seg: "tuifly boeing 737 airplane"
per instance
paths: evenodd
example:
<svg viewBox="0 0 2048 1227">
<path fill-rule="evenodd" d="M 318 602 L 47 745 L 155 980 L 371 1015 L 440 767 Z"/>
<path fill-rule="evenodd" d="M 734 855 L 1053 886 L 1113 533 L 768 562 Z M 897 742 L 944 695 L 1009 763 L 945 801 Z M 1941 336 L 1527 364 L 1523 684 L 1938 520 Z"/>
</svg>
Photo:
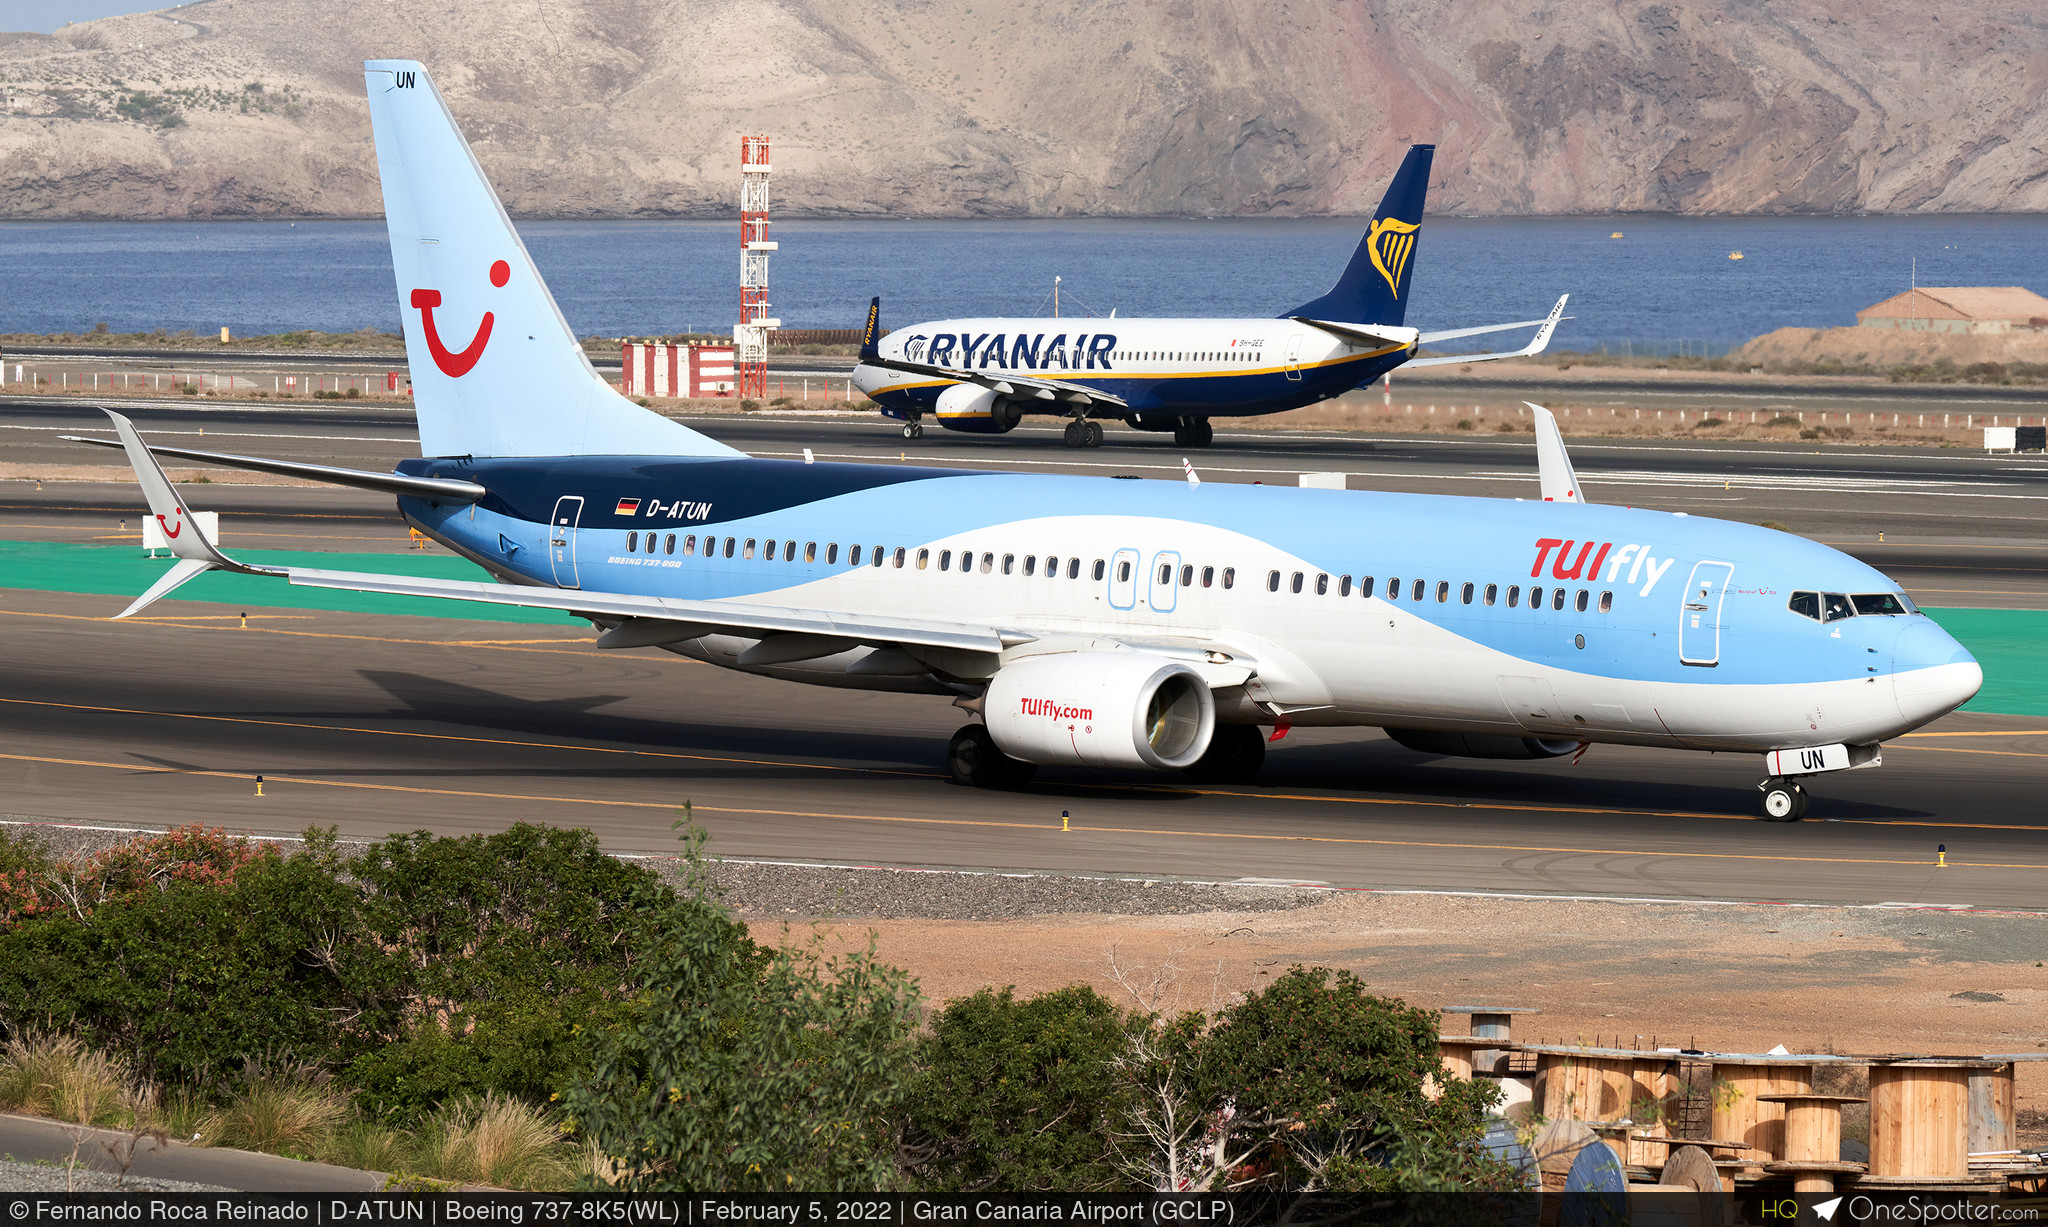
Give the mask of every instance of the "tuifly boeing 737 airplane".
<svg viewBox="0 0 2048 1227">
<path fill-rule="evenodd" d="M 120 616 L 126 618 L 210 569 L 273 577 L 280 583 L 562 610 L 592 622 L 600 649 L 657 648 L 740 671 L 815 685 L 932 695 L 979 717 L 953 735 L 947 763 L 962 784 L 1016 787 L 1041 764 L 1247 778 L 1261 767 L 1269 728 L 1378 726 L 1403 745 L 1438 755 L 1540 760 L 1602 742 L 1759 755 L 1765 813 L 1789 821 L 1805 810 L 1804 777 L 1878 765 L 1880 743 L 1949 712 L 1979 689 L 1979 665 L 1881 573 L 1831 548 L 1782 532 L 1718 520 L 1586 503 L 1550 414 L 1536 408 L 1541 500 L 1493 499 L 1178 482 L 754 459 L 624 400 L 590 366 L 422 65 L 372 60 L 365 72 L 424 455 L 387 474 L 163 447 L 155 453 L 389 492 L 406 522 L 488 571 L 496 584 L 244 563 L 218 549 L 127 419 L 109 412 L 129 459 L 178 562 Z"/>
<path fill-rule="evenodd" d="M 1399 368 L 1477 362 L 1540 354 L 1560 321 L 1568 296 L 1561 296 L 1546 319 L 1424 333 L 1403 324 L 1434 146 L 1412 145 L 1348 266 L 1332 290 L 1276 318 L 960 319 L 920 323 L 878 337 L 879 299 L 871 304 L 866 337 L 853 379 L 889 416 L 904 420 L 904 438 L 919 438 L 926 415 L 948 430 L 985 434 L 1009 432 L 1028 414 L 1066 416 L 1065 443 L 1071 447 L 1098 446 L 1103 438 L 1101 419 L 1120 420 L 1142 431 L 1172 431 L 1176 443 L 1197 448 L 1212 442 L 1211 418 L 1269 414 L 1321 402 Z M 1423 344 L 1530 327 L 1539 329 L 1528 345 L 1516 351 L 1423 358 L 1416 355 Z"/>
</svg>

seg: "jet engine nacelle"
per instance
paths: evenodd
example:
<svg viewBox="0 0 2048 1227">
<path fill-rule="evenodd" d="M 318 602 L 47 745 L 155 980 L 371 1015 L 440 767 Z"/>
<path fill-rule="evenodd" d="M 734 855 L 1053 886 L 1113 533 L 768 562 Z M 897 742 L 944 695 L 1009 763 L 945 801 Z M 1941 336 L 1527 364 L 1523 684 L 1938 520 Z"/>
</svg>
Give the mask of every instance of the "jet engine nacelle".
<svg viewBox="0 0 2048 1227">
<path fill-rule="evenodd" d="M 1527 760 L 1560 757 L 1574 752 L 1581 743 L 1571 739 L 1554 739 L 1467 733 L 1448 731 L 1385 728 L 1386 735 L 1405 747 L 1422 752 L 1450 756 L 1490 759 L 1512 759 Z"/>
<path fill-rule="evenodd" d="M 1016 402 L 1003 400 L 997 391 L 974 384 L 960 383 L 946 388 L 936 397 L 935 412 L 938 422 L 944 429 L 972 433 L 1005 433 L 1015 428 L 1022 419 L 1022 409 Z"/>
<path fill-rule="evenodd" d="M 1189 767 L 1207 750 L 1215 725 L 1215 704 L 1207 683 L 1191 665 L 1141 653 L 1084 652 L 1026 658 L 999 669 L 984 697 L 983 717 L 996 744 L 1008 756 L 1039 764 L 1174 770 Z"/>
</svg>

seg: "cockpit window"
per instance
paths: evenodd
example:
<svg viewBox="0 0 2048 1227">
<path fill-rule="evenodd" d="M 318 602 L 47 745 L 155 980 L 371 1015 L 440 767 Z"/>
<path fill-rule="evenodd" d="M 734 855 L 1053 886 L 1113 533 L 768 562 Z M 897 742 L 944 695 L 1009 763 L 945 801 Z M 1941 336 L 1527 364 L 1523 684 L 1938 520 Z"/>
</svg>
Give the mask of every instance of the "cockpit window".
<svg viewBox="0 0 2048 1227">
<path fill-rule="evenodd" d="M 1905 615 L 1912 611 L 1905 605 L 1897 594 L 1885 593 L 1855 594 L 1852 599 L 1856 612 L 1860 615 Z"/>
<path fill-rule="evenodd" d="M 1820 602 L 1819 593 L 1808 591 L 1793 592 L 1788 602 L 1788 607 L 1791 612 L 1817 621 L 1820 620 Z"/>
<path fill-rule="evenodd" d="M 1823 621 L 1830 622 L 1854 616 L 1854 611 L 1847 596 L 1843 594 L 1828 593 L 1822 595 Z"/>
</svg>

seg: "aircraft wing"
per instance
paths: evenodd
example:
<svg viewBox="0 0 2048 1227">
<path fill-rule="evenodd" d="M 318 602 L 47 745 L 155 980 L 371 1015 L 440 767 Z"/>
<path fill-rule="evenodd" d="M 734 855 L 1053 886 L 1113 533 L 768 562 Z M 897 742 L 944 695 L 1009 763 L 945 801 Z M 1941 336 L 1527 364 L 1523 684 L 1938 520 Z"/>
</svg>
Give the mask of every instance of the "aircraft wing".
<svg viewBox="0 0 2048 1227">
<path fill-rule="evenodd" d="M 1419 341 L 1424 342 L 1539 325 L 1539 330 L 1528 346 L 1520 350 L 1468 355 L 1456 355 L 1411 359 L 1403 365 L 1403 369 L 1462 363 L 1468 363 L 1534 355 L 1545 350 L 1558 323 L 1565 319 L 1562 313 L 1569 298 L 1568 293 L 1560 297 L 1549 316 L 1541 321 L 1532 321 L 1422 334 Z"/>
<path fill-rule="evenodd" d="M 1116 395 L 1079 383 L 1011 373 L 1000 374 L 939 366 L 876 356 L 861 357 L 863 365 L 979 385 L 1005 396 L 1078 405 L 1102 404 L 1119 409 L 1129 409 L 1128 401 Z"/>
</svg>

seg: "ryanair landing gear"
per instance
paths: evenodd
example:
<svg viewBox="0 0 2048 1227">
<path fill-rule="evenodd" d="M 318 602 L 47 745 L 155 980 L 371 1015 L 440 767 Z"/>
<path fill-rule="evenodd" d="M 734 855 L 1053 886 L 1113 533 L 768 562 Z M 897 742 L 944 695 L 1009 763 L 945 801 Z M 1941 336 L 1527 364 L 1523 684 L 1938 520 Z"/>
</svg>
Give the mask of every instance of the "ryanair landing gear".
<svg viewBox="0 0 2048 1227">
<path fill-rule="evenodd" d="M 1767 820 L 1781 822 L 1795 822 L 1803 817 L 1808 807 L 1808 796 L 1797 782 L 1783 777 L 1771 777 L 1758 786 L 1763 793 L 1762 808 Z"/>
<path fill-rule="evenodd" d="M 917 420 L 911 419 L 902 428 L 902 436 L 907 440 L 914 440 L 922 437 L 923 427 Z"/>
<path fill-rule="evenodd" d="M 1073 448 L 1099 447 L 1103 443 L 1104 434 L 1100 423 L 1092 420 L 1080 419 L 1069 423 L 1063 433 L 1063 440 L 1066 446 Z"/>
<path fill-rule="evenodd" d="M 1266 740 L 1262 729 L 1255 725 L 1220 725 L 1215 726 L 1210 744 L 1201 757 L 1184 771 L 1191 781 L 1211 783 L 1248 783 L 1262 767 L 1266 752 Z"/>
<path fill-rule="evenodd" d="M 1173 430 L 1175 442 L 1183 446 L 1199 448 L 1209 446 L 1213 439 L 1213 429 L 1208 419 L 1196 417 L 1186 417 L 1177 420 Z"/>
<path fill-rule="evenodd" d="M 1036 765 L 1009 757 L 999 749 L 985 726 L 980 724 L 969 724 L 958 730 L 951 739 L 948 750 L 948 764 L 954 783 L 978 788 L 1003 789 L 1021 787 L 1035 775 Z"/>
</svg>

